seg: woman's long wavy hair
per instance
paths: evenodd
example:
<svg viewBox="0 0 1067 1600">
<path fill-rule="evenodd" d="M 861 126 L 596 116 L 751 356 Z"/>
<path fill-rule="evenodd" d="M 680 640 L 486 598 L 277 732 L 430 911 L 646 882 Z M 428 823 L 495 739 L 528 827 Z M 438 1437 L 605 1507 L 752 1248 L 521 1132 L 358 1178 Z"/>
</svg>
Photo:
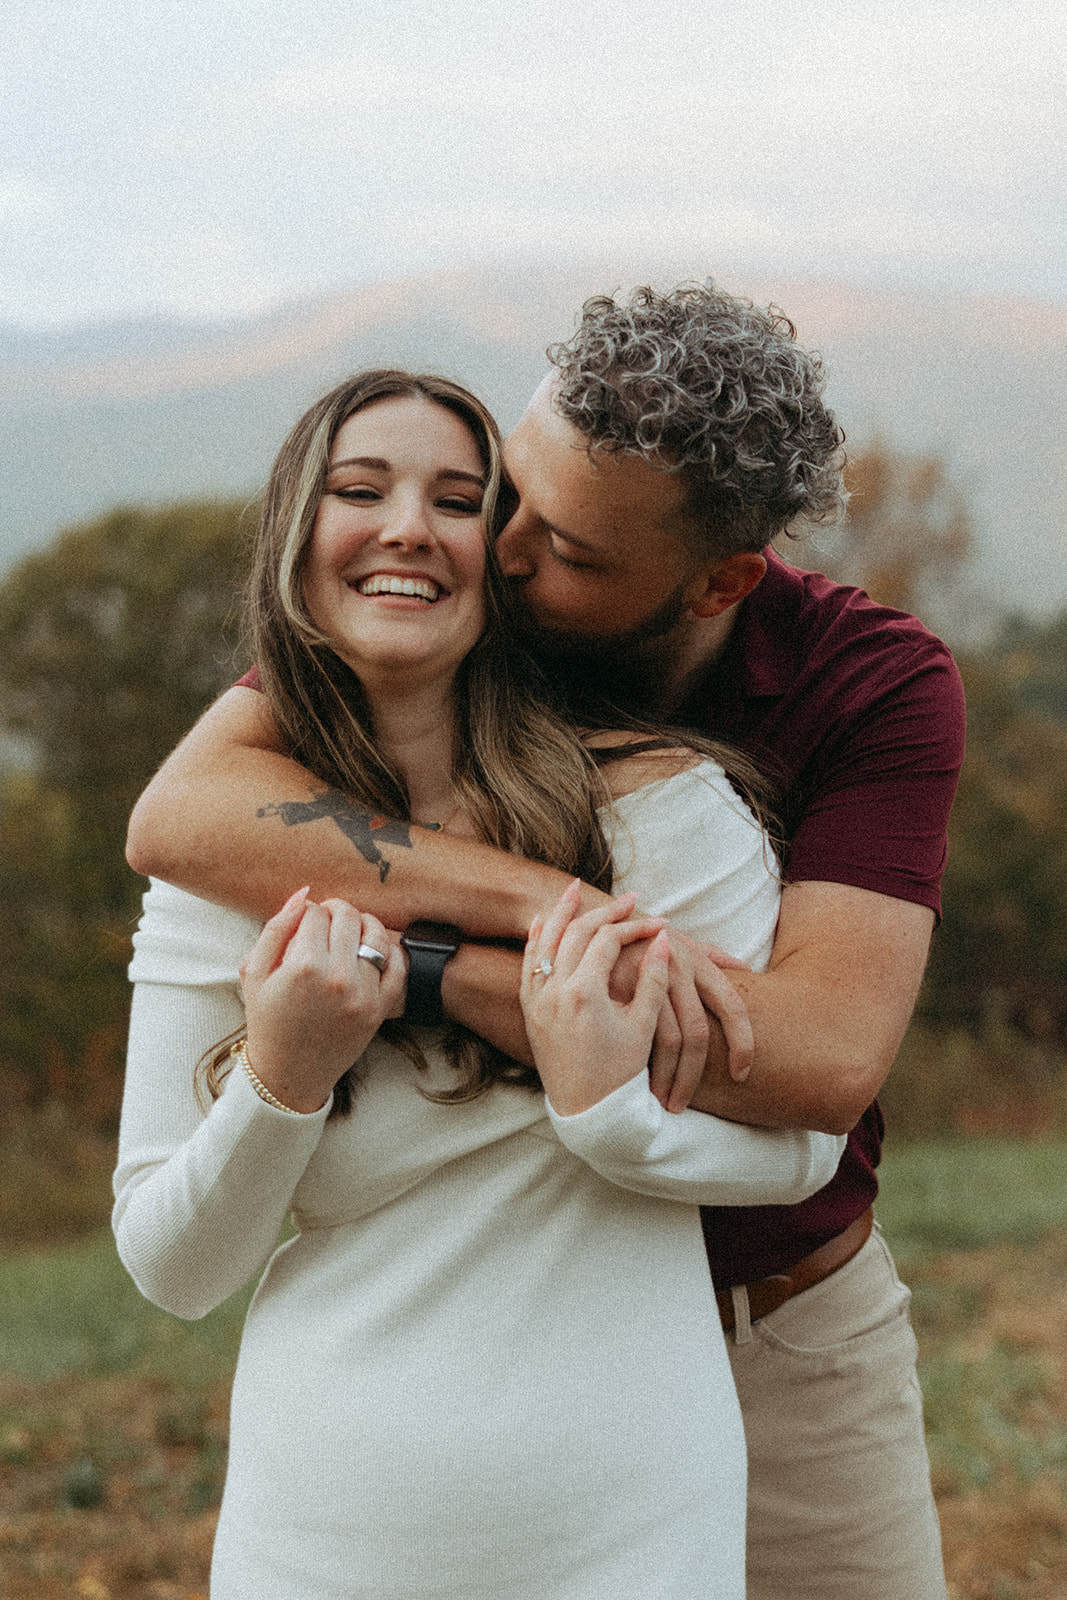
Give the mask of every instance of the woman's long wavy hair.
<svg viewBox="0 0 1067 1600">
<path fill-rule="evenodd" d="M 548 693 L 532 663 L 509 642 L 502 621 L 502 581 L 492 555 L 501 469 L 499 432 L 491 416 L 474 396 L 445 378 L 378 369 L 339 386 L 309 410 L 283 444 L 269 481 L 247 599 L 249 642 L 277 727 L 292 756 L 330 785 L 394 818 L 410 818 L 409 796 L 403 777 L 381 753 L 362 685 L 309 615 L 303 591 L 303 570 L 327 476 L 331 449 L 339 428 L 354 413 L 386 398 L 421 397 L 456 414 L 472 433 L 487 477 L 482 514 L 487 537 L 487 620 L 482 635 L 457 672 L 453 781 L 464 806 L 487 842 L 587 876 L 594 883 L 610 882 L 610 860 L 596 816 L 595 766 L 573 730 L 548 708 Z"/>
<path fill-rule="evenodd" d="M 381 368 L 355 376 L 326 394 L 298 421 L 281 447 L 269 478 L 256 539 L 246 605 L 246 639 L 277 728 L 291 755 L 324 783 L 386 816 L 411 820 L 406 780 L 378 748 L 371 712 L 359 678 L 341 659 L 307 611 L 302 576 L 338 430 L 352 414 L 389 398 L 421 397 L 454 413 L 470 429 L 487 478 L 482 511 L 487 540 L 487 620 L 482 635 L 457 672 L 452 780 L 462 804 L 486 843 L 551 864 L 608 890 L 612 861 L 596 811 L 607 795 L 594 757 L 563 717 L 554 712 L 536 666 L 506 638 L 501 614 L 502 582 L 492 554 L 501 471 L 499 431 L 488 410 L 465 389 L 442 377 Z M 537 1087 L 537 1074 L 456 1025 L 447 1030 L 445 1046 L 461 1073 L 447 1099 L 469 1099 L 498 1079 Z M 412 1030 L 394 1022 L 382 1032 L 420 1064 L 425 1062 Z M 215 1094 L 229 1048 L 220 1048 L 207 1068 L 206 1085 Z M 350 1071 L 335 1090 L 334 1111 L 348 1110 L 355 1078 Z"/>
<path fill-rule="evenodd" d="M 275 723 L 290 754 L 325 784 L 389 817 L 410 820 L 410 801 L 404 777 L 380 751 L 363 686 L 310 616 L 303 591 L 303 572 L 328 474 L 331 449 L 341 425 L 355 413 L 385 399 L 419 397 L 453 412 L 471 430 L 487 477 L 482 514 L 487 539 L 486 626 L 457 673 L 452 778 L 456 793 L 485 843 L 541 861 L 608 891 L 612 881 L 612 859 L 596 809 L 610 798 L 599 767 L 613 753 L 587 748 L 578 731 L 557 708 L 539 668 L 508 635 L 503 620 L 503 583 L 493 555 L 501 470 L 499 431 L 487 409 L 470 392 L 442 377 L 381 368 L 351 378 L 317 401 L 294 426 L 276 458 L 265 494 L 247 593 L 246 639 Z M 459 1071 L 457 1085 L 441 1098 L 469 1100 L 498 1080 L 539 1088 L 538 1075 L 456 1024 L 446 1029 L 445 1048 Z M 423 1067 L 426 1063 L 413 1030 L 400 1023 L 386 1023 L 381 1033 Z M 229 1040 L 203 1063 L 205 1087 L 215 1095 L 229 1052 Z M 356 1078 L 351 1070 L 336 1087 L 333 1113 L 348 1111 Z M 698 737 L 694 745 L 724 760 L 722 748 Z M 678 745 L 678 734 L 665 734 L 651 745 Z"/>
</svg>

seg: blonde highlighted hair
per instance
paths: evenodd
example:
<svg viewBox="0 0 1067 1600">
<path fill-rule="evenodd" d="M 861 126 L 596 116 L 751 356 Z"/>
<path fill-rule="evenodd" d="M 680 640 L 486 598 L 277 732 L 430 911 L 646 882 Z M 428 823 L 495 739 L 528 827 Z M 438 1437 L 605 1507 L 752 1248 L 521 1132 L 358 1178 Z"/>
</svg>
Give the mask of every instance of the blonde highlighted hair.
<svg viewBox="0 0 1067 1600">
<path fill-rule="evenodd" d="M 457 671 L 453 785 L 484 841 L 500 848 L 546 862 L 607 890 L 611 884 L 611 860 L 596 810 L 608 797 L 593 753 L 585 748 L 576 730 L 552 707 L 549 691 L 534 663 L 507 636 L 502 618 L 502 581 L 492 554 L 501 471 L 499 430 L 477 397 L 445 378 L 380 368 L 351 378 L 317 401 L 293 427 L 275 460 L 264 499 L 247 593 L 246 624 L 249 648 L 279 732 L 293 758 L 348 798 L 394 818 L 411 820 L 405 778 L 378 750 L 370 708 L 357 675 L 341 659 L 308 613 L 303 590 L 303 571 L 328 473 L 331 448 L 341 426 L 352 414 L 387 398 L 420 397 L 450 410 L 468 426 L 486 474 L 483 514 L 487 545 L 487 621 L 482 636 Z M 462 1074 L 449 1099 L 470 1098 L 499 1078 L 538 1087 L 537 1074 L 460 1028 L 451 1028 L 446 1044 Z M 422 1058 L 412 1031 L 388 1024 L 385 1034 L 417 1060 Z M 229 1051 L 218 1047 L 207 1074 L 207 1086 L 214 1094 Z M 335 1108 L 345 1110 L 350 1102 L 352 1075 L 335 1092 Z"/>
</svg>

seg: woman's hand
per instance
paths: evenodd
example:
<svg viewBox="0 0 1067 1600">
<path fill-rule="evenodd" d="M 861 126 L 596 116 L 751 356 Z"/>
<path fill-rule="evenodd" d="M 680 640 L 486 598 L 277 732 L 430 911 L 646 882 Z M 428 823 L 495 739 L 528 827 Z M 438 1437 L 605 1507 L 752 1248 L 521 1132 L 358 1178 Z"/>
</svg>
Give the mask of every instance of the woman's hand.
<svg viewBox="0 0 1067 1600">
<path fill-rule="evenodd" d="M 309 1112 L 321 1108 L 338 1079 L 358 1059 L 386 1016 L 396 1012 L 406 982 L 406 964 L 401 950 L 390 941 L 380 921 L 339 900 L 311 903 L 305 889 L 298 891 L 266 925 L 242 967 L 248 1029 L 248 1056 L 257 1076 L 275 1096 L 294 1111 Z M 388 957 L 384 971 L 356 952 L 362 943 Z"/>
<path fill-rule="evenodd" d="M 630 895 L 579 916 L 579 884 L 571 884 L 547 918 L 533 922 L 524 955 L 521 989 L 522 1007 L 535 1060 L 552 1107 L 561 1115 L 573 1115 L 594 1105 L 647 1067 L 660 1012 L 667 1000 L 669 984 L 669 947 L 662 917 L 630 920 L 635 898 Z M 608 985 L 622 950 L 638 943 L 645 943 L 633 996 L 625 1002 L 613 998 Z"/>
</svg>

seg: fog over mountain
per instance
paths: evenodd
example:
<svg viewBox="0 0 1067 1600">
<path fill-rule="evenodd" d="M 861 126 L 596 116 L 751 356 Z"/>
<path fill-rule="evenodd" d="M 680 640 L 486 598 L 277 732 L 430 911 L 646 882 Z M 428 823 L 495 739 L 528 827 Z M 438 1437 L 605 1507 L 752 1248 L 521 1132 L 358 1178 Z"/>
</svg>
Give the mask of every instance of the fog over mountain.
<svg viewBox="0 0 1067 1600">
<path fill-rule="evenodd" d="M 520 263 L 381 283 L 237 323 L 187 324 L 160 319 L 91 325 L 43 333 L 0 327 L 0 567 L 45 543 L 64 525 L 89 519 L 114 505 L 158 503 L 194 495 L 255 493 L 283 436 L 304 406 L 348 372 L 375 363 L 446 371 L 481 393 L 508 429 L 546 369 L 545 344 L 568 335 L 585 296 L 647 280 L 663 285 L 682 275 L 663 266 L 545 268 Z M 828 394 L 855 448 L 879 438 L 893 447 L 941 453 L 972 508 L 979 550 L 977 579 L 989 604 L 1045 614 L 1067 606 L 1067 307 L 1033 300 L 882 290 L 848 284 L 723 276 L 728 288 L 783 307 L 797 324 L 800 339 L 822 351 L 830 371 Z"/>
</svg>

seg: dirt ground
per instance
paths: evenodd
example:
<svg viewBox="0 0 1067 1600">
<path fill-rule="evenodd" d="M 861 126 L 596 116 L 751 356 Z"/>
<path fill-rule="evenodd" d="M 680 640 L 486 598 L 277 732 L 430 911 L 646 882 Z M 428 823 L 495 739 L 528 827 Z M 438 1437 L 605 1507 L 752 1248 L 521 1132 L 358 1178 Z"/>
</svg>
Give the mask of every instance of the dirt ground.
<svg viewBox="0 0 1067 1600">
<path fill-rule="evenodd" d="M 937 1418 L 933 1378 L 941 1362 L 956 1370 L 962 1401 L 937 1431 L 947 1435 L 955 1424 L 950 1450 L 939 1449 L 938 1434 L 931 1430 L 931 1448 L 951 1600 L 1064 1600 L 1067 1595 L 1067 1235 L 1058 1230 L 1037 1246 L 995 1248 L 942 1256 L 910 1277 L 916 1288 L 916 1316 L 931 1422 Z M 952 1469 L 962 1439 L 971 1446 L 970 1472 L 989 1481 L 968 1488 L 958 1480 L 967 1473 Z M 978 1314 L 945 1315 L 945 1306 L 975 1307 Z M 923 1297 L 932 1288 L 937 1292 L 933 1307 L 924 1310 Z"/>
<path fill-rule="evenodd" d="M 15 1600 L 206 1600 L 211 1541 L 224 1472 L 227 1396 L 224 1384 L 191 1393 L 161 1378 L 121 1377 L 59 1380 L 47 1386 L 0 1381 L 0 1595 Z M 1067 1586 L 1067 1239 L 1059 1235 L 1032 1249 L 997 1248 L 937 1257 L 916 1273 L 916 1317 L 929 1381 L 953 1392 L 930 1399 L 932 1451 L 952 1600 L 1065 1600 Z"/>
<path fill-rule="evenodd" d="M 225 1384 L 191 1400 L 160 1381 L 127 1378 L 63 1379 L 43 1390 L 39 1385 L 0 1383 L 0 1409 L 8 1421 L 0 1439 L 0 1593 L 10 1600 L 206 1600 L 210 1554 L 224 1470 L 228 1395 Z"/>
</svg>

